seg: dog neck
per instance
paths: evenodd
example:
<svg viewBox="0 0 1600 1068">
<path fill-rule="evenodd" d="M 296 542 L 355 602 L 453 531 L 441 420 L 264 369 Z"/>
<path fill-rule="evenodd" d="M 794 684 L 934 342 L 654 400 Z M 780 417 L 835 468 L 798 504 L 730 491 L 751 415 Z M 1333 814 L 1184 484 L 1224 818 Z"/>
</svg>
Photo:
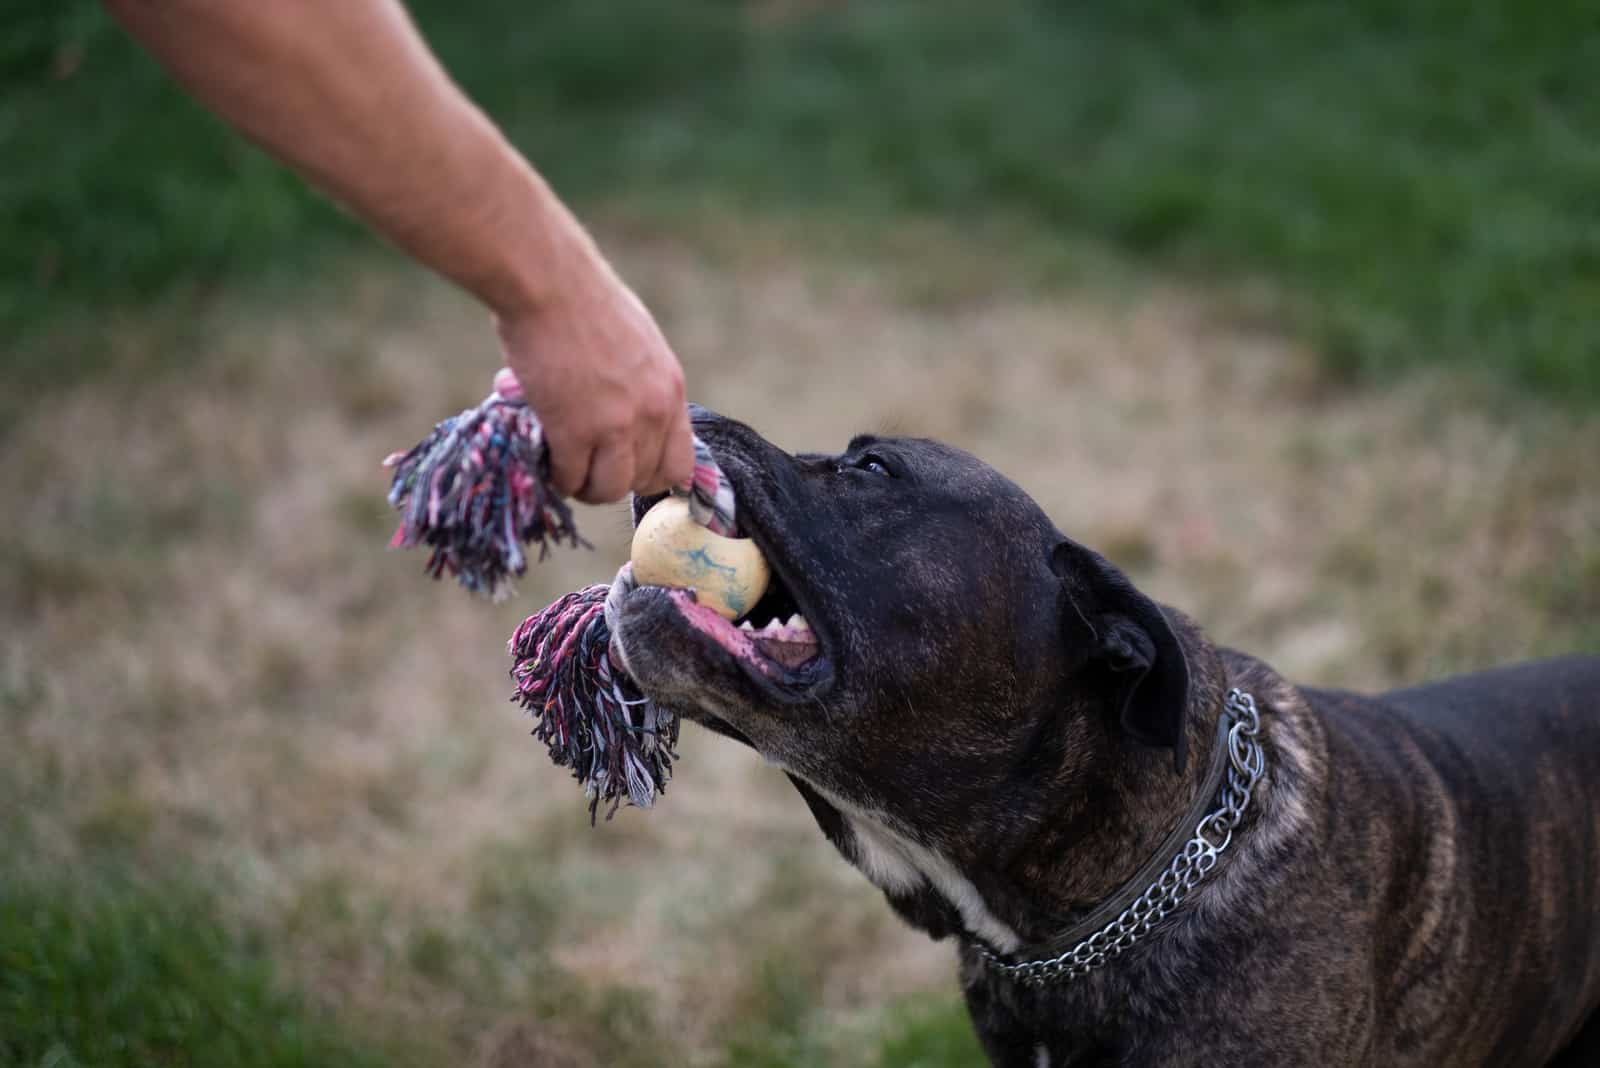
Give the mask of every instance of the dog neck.
<svg viewBox="0 0 1600 1068">
<path fill-rule="evenodd" d="M 1220 716 L 1208 770 L 1193 804 L 1139 871 L 1085 917 L 1047 941 L 997 953 L 990 945 L 968 936 L 979 956 L 1002 975 L 1034 986 L 1088 973 L 1153 931 L 1180 905 L 1216 865 L 1249 809 L 1254 789 L 1265 769 L 1264 754 L 1257 740 L 1260 728 L 1259 712 L 1252 696 L 1236 689 L 1227 698 L 1227 715 Z"/>
<path fill-rule="evenodd" d="M 1048 810 L 1005 871 L 997 874 L 1002 897 L 1009 888 L 1016 896 L 1014 924 L 1028 943 L 1058 938 L 1063 930 L 1078 926 L 1130 893 L 1137 895 L 1149 881 L 1139 883 L 1149 867 L 1165 865 L 1188 838 L 1213 801 L 1227 765 L 1227 746 L 1221 734 L 1223 694 L 1220 687 L 1194 702 L 1187 726 L 1190 759 L 1181 773 L 1175 774 L 1163 751 L 1135 749 L 1113 742 L 1120 759 L 1100 760 L 1094 768 L 1067 777 L 1071 786 L 1046 790 Z"/>
<path fill-rule="evenodd" d="M 1006 844 L 1001 833 L 983 839 L 990 848 L 967 854 L 934 846 L 914 829 L 811 783 L 794 778 L 828 837 L 885 895 L 902 917 L 934 938 L 955 935 L 974 940 L 1000 954 L 1012 954 L 1024 946 L 1053 940 L 1091 915 L 1148 866 L 1170 837 L 1187 837 L 1214 794 L 1213 766 L 1227 755 L 1216 739 L 1222 704 L 1222 689 L 1199 680 L 1189 724 L 1189 762 L 1179 775 L 1164 750 L 1136 750 L 1114 739 L 1105 743 L 1117 757 L 1098 757 L 1087 777 L 1082 767 L 1063 767 L 1044 779 L 1032 801 L 1015 805 L 1016 824 L 1038 829 Z"/>
</svg>

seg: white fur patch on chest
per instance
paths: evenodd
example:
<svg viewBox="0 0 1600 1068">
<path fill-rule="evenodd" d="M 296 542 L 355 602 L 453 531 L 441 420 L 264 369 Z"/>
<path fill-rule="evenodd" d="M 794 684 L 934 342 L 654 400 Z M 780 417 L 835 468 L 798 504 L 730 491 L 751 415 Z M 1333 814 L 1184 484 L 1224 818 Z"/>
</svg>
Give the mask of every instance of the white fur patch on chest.
<svg viewBox="0 0 1600 1068">
<path fill-rule="evenodd" d="M 930 885 L 959 913 L 968 931 L 1001 952 L 1009 952 L 1020 946 L 1021 940 L 1013 930 L 992 914 L 976 888 L 948 859 L 935 851 L 902 835 L 874 816 L 834 798 L 829 798 L 841 811 L 855 838 L 858 866 L 875 885 L 889 893 L 908 893 L 925 884 Z"/>
<path fill-rule="evenodd" d="M 858 866 L 874 884 L 885 891 L 901 893 L 912 891 L 925 882 L 926 878 L 913 862 L 902 844 L 903 840 L 874 819 L 851 814 L 845 817 L 856 841 Z"/>
</svg>

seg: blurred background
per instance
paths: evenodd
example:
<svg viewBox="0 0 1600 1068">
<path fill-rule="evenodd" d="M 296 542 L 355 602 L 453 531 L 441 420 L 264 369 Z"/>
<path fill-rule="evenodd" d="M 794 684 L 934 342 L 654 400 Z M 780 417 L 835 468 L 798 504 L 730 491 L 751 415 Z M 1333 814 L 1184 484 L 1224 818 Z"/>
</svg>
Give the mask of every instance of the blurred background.
<svg viewBox="0 0 1600 1068">
<path fill-rule="evenodd" d="M 383 246 L 190 103 L 88 0 L 0 0 L 0 967 L 0 1061 L 14 1065 L 959 1066 L 980 1060 L 956 992 L 951 950 L 911 934 L 825 844 L 784 779 L 752 754 L 689 728 L 668 796 L 590 830 L 584 800 L 510 703 L 504 640 L 522 617 L 573 586 L 608 578 L 627 550 L 622 507 L 581 512 L 594 552 L 561 552 L 497 606 L 424 579 L 421 557 L 388 552 L 383 456 L 482 395 L 499 360 L 485 313 Z M 686 365 L 692 398 L 750 422 L 787 448 L 833 449 L 867 428 L 930 434 L 971 449 L 1026 486 L 1060 524 L 1231 643 L 1306 681 L 1369 689 L 1540 654 L 1600 650 L 1600 397 L 1600 15 L 1591 3 L 1431 0 L 1146 2 L 677 0 L 673 3 L 416 0 L 411 9 L 447 66 L 574 205 L 657 315 Z"/>
</svg>

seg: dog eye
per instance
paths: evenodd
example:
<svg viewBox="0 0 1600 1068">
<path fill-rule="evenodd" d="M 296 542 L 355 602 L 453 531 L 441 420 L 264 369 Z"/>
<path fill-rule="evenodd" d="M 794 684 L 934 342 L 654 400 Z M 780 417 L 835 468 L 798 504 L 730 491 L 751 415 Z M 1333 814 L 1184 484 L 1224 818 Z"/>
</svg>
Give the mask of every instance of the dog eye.
<svg viewBox="0 0 1600 1068">
<path fill-rule="evenodd" d="M 857 464 L 858 468 L 874 474 L 893 477 L 893 474 L 881 459 L 871 454 L 867 454 L 861 457 Z"/>
<path fill-rule="evenodd" d="M 841 457 L 832 462 L 832 468 L 835 474 L 842 475 L 851 470 L 861 471 L 890 478 L 897 477 L 886 462 L 877 455 L 868 453 L 851 460 Z"/>
</svg>

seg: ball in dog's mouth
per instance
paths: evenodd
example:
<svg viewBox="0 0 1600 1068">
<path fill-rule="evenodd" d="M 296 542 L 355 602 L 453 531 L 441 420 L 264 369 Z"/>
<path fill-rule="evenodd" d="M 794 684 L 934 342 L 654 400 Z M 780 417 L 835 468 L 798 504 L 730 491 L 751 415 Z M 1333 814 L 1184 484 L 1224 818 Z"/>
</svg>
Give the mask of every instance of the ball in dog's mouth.
<svg viewBox="0 0 1600 1068">
<path fill-rule="evenodd" d="M 683 497 L 667 497 L 658 502 L 640 519 L 633 536 L 631 554 L 633 576 L 639 584 L 695 590 L 699 602 L 730 621 L 746 615 L 765 594 L 771 579 L 770 567 L 757 546 L 750 539 L 722 537 L 695 522 Z"/>
<path fill-rule="evenodd" d="M 633 578 L 642 586 L 659 586 L 674 591 L 672 599 L 687 622 L 733 655 L 769 677 L 794 672 L 819 658 L 819 640 L 787 589 L 775 577 L 767 560 L 751 539 L 720 537 L 694 521 L 683 498 L 667 497 L 652 506 L 638 522 L 631 549 Z"/>
</svg>

